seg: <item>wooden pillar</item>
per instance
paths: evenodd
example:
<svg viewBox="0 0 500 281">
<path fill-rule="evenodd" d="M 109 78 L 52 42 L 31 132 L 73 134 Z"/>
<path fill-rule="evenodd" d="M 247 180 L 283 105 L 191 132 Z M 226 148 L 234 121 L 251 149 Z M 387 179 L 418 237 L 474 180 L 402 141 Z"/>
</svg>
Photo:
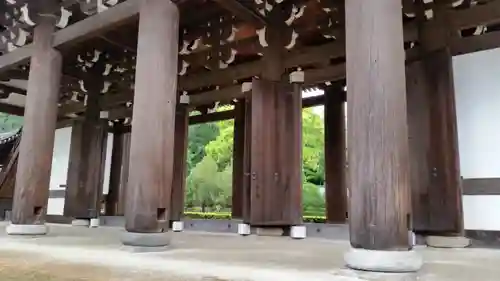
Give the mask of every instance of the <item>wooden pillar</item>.
<svg viewBox="0 0 500 281">
<path fill-rule="evenodd" d="M 108 121 L 104 119 L 99 120 L 99 91 L 89 92 L 87 99 L 87 107 L 84 116 L 84 120 L 76 122 L 72 128 L 66 191 L 65 195 L 64 216 L 73 218 L 77 220 L 86 220 L 97 218 L 100 214 L 105 165 L 108 130 Z"/>
<path fill-rule="evenodd" d="M 247 93 L 245 100 L 245 105 L 244 130 L 245 132 L 243 158 L 243 176 L 242 213 L 243 223 L 250 224 L 251 212 L 251 184 L 252 180 L 251 175 L 251 165 L 252 153 L 251 149 L 252 139 L 252 110 L 251 93 Z"/>
<path fill-rule="evenodd" d="M 123 216 L 124 212 L 126 188 L 128 179 L 129 158 L 130 142 L 131 134 L 125 131 L 122 125 L 117 124 L 114 129 L 112 157 L 111 158 L 110 179 L 109 190 L 106 202 L 106 208 L 105 212 L 107 216 Z"/>
<path fill-rule="evenodd" d="M 35 28 L 33 53 L 31 59 L 24 119 L 23 133 L 20 148 L 11 225 L 7 229 L 8 234 L 46 234 L 45 219 L 49 188 L 57 115 L 57 105 L 59 94 L 62 60 L 60 53 L 52 48 L 52 42 L 54 26 L 51 20 L 42 18 L 42 22 Z"/>
<path fill-rule="evenodd" d="M 277 81 L 272 81 L 264 79 L 254 79 L 252 83 L 251 112 L 251 154 L 251 198 L 250 223 L 255 226 L 262 226 L 269 227 L 298 225 L 302 223 L 301 193 L 302 179 L 301 127 L 302 123 L 302 101 L 300 93 L 300 89 L 291 91 L 289 86 Z"/>
<path fill-rule="evenodd" d="M 181 221 L 183 217 L 184 211 L 185 187 L 186 183 L 187 161 L 188 139 L 188 130 L 189 126 L 188 121 L 189 113 L 188 108 L 184 105 L 178 105 L 175 118 L 175 129 L 174 152 L 174 170 L 172 188 L 170 221 Z"/>
<path fill-rule="evenodd" d="M 169 244 L 168 229 L 174 166 L 175 114 L 176 116 L 179 12 L 175 4 L 167 0 L 148 0 L 141 3 L 140 13 L 134 100 L 130 156 L 129 177 L 127 190 L 126 219 L 126 232 L 121 241 L 126 245 L 145 246 L 164 246 Z"/>
<path fill-rule="evenodd" d="M 408 120 L 410 136 L 410 152 L 412 167 L 412 193 L 413 209 L 415 214 L 414 227 L 415 231 L 424 234 L 431 235 L 427 240 L 432 246 L 464 247 L 469 244 L 469 240 L 462 237 L 464 233 L 463 221 L 462 198 L 459 158 L 452 62 L 452 58 L 448 50 L 444 49 L 427 54 L 423 61 L 416 62 L 409 65 L 407 71 L 409 79 L 408 83 L 408 104 L 413 104 L 408 113 Z M 449 239 L 439 238 L 435 236 L 455 237 Z"/>
<path fill-rule="evenodd" d="M 244 99 L 240 99 L 235 105 L 234 130 L 233 153 L 232 195 L 232 218 L 242 218 L 243 214 L 243 210 L 244 174 L 244 161 L 245 139 L 245 109 L 246 105 Z"/>
<path fill-rule="evenodd" d="M 345 104 L 345 93 L 343 89 L 343 85 L 336 87 L 329 87 L 325 89 L 325 146 L 324 150 L 325 158 L 325 188 L 326 210 L 327 223 L 346 223 L 347 217 L 347 196 L 346 173 L 346 147 Z"/>
<path fill-rule="evenodd" d="M 411 226 L 410 166 L 409 158 L 405 80 L 405 56 L 403 41 L 402 4 L 400 0 L 351 0 L 345 2 L 346 12 L 347 93 L 348 123 L 348 177 L 350 200 L 349 216 L 350 238 L 352 249 L 345 257 L 346 264 L 352 268 L 376 271 L 416 271 L 421 267 L 422 259 L 412 250 L 412 244 L 409 233 Z"/>
</svg>

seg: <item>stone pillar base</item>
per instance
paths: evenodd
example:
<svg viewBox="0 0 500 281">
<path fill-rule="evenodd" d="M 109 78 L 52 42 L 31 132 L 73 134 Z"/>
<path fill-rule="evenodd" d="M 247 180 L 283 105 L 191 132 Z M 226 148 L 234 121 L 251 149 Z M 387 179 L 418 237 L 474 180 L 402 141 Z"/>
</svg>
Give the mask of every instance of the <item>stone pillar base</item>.
<svg viewBox="0 0 500 281">
<path fill-rule="evenodd" d="M 100 219 L 98 218 L 92 218 L 91 220 L 90 218 L 89 227 L 92 228 L 96 228 L 100 226 Z"/>
<path fill-rule="evenodd" d="M 172 231 L 177 232 L 182 232 L 184 228 L 184 224 L 183 221 L 176 221 L 172 222 Z"/>
<path fill-rule="evenodd" d="M 89 227 L 90 225 L 90 219 L 76 219 L 72 220 L 71 224 L 72 226 L 85 227 Z"/>
<path fill-rule="evenodd" d="M 124 245 L 128 246 L 141 247 L 164 247 L 169 245 L 171 240 L 171 232 L 153 233 L 142 233 L 128 232 L 128 231 L 123 233 L 121 237 L 121 241 Z"/>
<path fill-rule="evenodd" d="M 348 267 L 354 269 L 359 270 L 379 272 L 395 272 L 393 273 L 401 272 L 414 272 L 419 270 L 423 266 L 423 261 L 420 255 L 414 251 L 383 251 L 359 249 L 355 249 L 353 248 L 343 256 Z"/>
<path fill-rule="evenodd" d="M 249 224 L 240 223 L 239 225 L 238 223 L 238 234 L 244 236 L 250 235 L 251 233 L 251 228 Z"/>
<path fill-rule="evenodd" d="M 34 236 L 43 235 L 47 234 L 48 230 L 47 226 L 44 224 L 30 225 L 26 225 L 10 224 L 6 229 L 6 233 L 9 235 L 21 235 Z"/>
<path fill-rule="evenodd" d="M 290 237 L 294 239 L 305 239 L 307 234 L 306 235 L 307 231 L 306 226 L 302 225 L 300 226 L 292 226 L 290 229 Z"/>
<path fill-rule="evenodd" d="M 470 239 L 462 236 L 427 236 L 426 239 L 426 243 L 429 247 L 440 248 L 464 248 L 469 246 L 471 242 Z"/>
</svg>

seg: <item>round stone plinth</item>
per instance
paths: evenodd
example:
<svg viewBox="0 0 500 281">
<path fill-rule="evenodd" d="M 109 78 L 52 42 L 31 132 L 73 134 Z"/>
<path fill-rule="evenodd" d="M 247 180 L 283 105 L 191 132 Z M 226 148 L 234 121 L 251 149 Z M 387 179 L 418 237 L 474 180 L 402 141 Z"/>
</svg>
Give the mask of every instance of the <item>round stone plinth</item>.
<svg viewBox="0 0 500 281">
<path fill-rule="evenodd" d="M 470 239 L 462 236 L 427 236 L 426 239 L 426 244 L 431 247 L 438 248 L 464 248 L 469 246 L 471 242 Z"/>
<path fill-rule="evenodd" d="M 9 235 L 21 235 L 34 236 L 43 235 L 47 234 L 48 230 L 47 226 L 44 224 L 28 225 L 10 224 L 6 229 L 6 233 Z"/>
<path fill-rule="evenodd" d="M 171 232 L 153 233 L 141 233 L 129 232 L 127 231 L 122 234 L 121 240 L 123 244 L 127 246 L 142 247 L 164 247 L 169 245 L 171 240 Z"/>
<path fill-rule="evenodd" d="M 359 249 L 352 249 L 344 255 L 344 259 L 348 267 L 353 269 L 366 271 L 399 273 L 408 272 L 413 272 L 417 271 L 422 267 L 423 261 L 420 255 L 414 251 L 383 251 Z"/>
<path fill-rule="evenodd" d="M 88 219 L 74 219 L 71 224 L 73 225 L 71 226 L 88 227 L 90 226 L 90 220 Z"/>
</svg>

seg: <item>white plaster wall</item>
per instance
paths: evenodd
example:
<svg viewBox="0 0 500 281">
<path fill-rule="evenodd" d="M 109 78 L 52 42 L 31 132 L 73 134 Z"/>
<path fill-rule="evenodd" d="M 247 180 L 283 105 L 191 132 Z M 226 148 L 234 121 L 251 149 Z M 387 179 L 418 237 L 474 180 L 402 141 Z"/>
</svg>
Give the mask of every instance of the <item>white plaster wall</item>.
<svg viewBox="0 0 500 281">
<path fill-rule="evenodd" d="M 50 189 L 53 190 L 61 189 L 59 185 L 65 185 L 67 180 L 67 174 L 69 162 L 69 155 L 71 139 L 71 134 L 72 128 L 68 127 L 56 130 L 51 174 L 50 185 Z M 113 134 L 108 134 L 105 168 L 105 172 L 103 186 L 103 193 L 107 194 L 109 188 L 111 157 L 113 141 Z M 47 214 L 52 214 L 63 215 L 64 199 L 60 198 L 49 198 L 47 210 Z"/>
<path fill-rule="evenodd" d="M 457 114 L 461 175 L 464 179 L 473 178 L 500 178 L 500 118 L 500 58 L 500 49 L 495 49 L 454 57 L 453 61 Z M 469 196 L 463 196 L 464 218 L 465 229 L 500 230 L 500 196 Z"/>
</svg>

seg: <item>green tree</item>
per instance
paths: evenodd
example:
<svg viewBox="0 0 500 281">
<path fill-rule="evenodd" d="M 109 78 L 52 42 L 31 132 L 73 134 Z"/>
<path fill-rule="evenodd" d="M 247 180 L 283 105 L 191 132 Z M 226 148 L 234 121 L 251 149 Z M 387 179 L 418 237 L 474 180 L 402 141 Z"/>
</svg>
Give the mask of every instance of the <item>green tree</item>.
<svg viewBox="0 0 500 281">
<path fill-rule="evenodd" d="M 312 215 L 319 216 L 325 214 L 325 201 L 324 197 L 321 193 L 318 186 L 308 182 L 304 182 L 302 189 L 302 203 L 304 215 Z"/>
<path fill-rule="evenodd" d="M 201 207 L 202 211 L 205 212 L 207 208 L 213 208 L 221 196 L 222 190 L 219 186 L 219 181 L 218 176 L 217 165 L 213 159 L 209 156 L 207 156 L 193 168 L 188 180 L 188 195 L 194 204 Z"/>
<path fill-rule="evenodd" d="M 205 148 L 210 142 L 216 139 L 219 134 L 219 128 L 217 124 L 211 123 L 206 123 L 200 124 L 193 125 L 189 127 L 188 148 L 187 162 L 188 166 L 188 175 L 191 171 L 206 155 Z"/>
<path fill-rule="evenodd" d="M 303 162 L 304 180 L 318 185 L 324 185 L 324 123 L 322 118 L 317 114 L 313 112 L 311 108 L 303 109 L 302 120 L 302 136 L 303 148 L 302 152 L 303 158 Z"/>
<path fill-rule="evenodd" d="M 217 174 L 217 184 L 220 191 L 219 196 L 217 200 L 217 207 L 226 209 L 231 208 L 232 204 L 232 164 L 228 164 L 225 169 Z"/>
<path fill-rule="evenodd" d="M 233 150 L 234 128 L 234 120 L 227 120 L 218 122 L 217 123 L 220 132 L 217 138 L 209 143 L 205 148 L 206 154 L 211 156 L 216 162 L 218 166 L 219 171 L 223 171 L 232 161 Z"/>
</svg>

